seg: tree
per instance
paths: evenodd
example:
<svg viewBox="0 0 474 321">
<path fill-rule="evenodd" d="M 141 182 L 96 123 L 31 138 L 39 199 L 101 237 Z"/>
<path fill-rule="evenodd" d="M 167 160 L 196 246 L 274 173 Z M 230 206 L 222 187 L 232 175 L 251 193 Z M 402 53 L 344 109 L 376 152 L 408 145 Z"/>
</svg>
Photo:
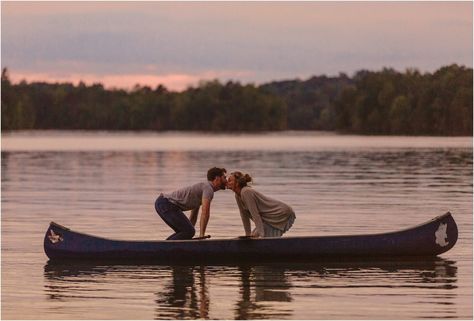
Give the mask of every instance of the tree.
<svg viewBox="0 0 474 321">
<path fill-rule="evenodd" d="M 398 134 L 410 134 L 411 132 L 410 124 L 411 112 L 411 107 L 409 101 L 405 95 L 399 95 L 394 99 L 390 109 L 390 123 L 391 133 Z"/>
</svg>

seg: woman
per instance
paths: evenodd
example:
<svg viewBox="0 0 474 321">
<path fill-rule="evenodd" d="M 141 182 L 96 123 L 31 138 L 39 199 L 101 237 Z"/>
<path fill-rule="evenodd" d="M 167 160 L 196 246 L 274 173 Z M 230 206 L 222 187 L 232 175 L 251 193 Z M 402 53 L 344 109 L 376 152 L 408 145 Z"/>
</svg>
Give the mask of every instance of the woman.
<svg viewBox="0 0 474 321">
<path fill-rule="evenodd" d="M 295 214 L 291 207 L 284 203 L 266 196 L 259 192 L 248 186 L 247 183 L 253 180 L 248 174 L 244 174 L 240 172 L 233 172 L 228 178 L 228 188 L 234 191 L 237 204 L 239 208 L 246 236 L 259 237 L 281 237 L 284 233 L 290 229 L 294 222 L 295 218 Z M 255 228 L 251 233 L 250 219 L 255 223 Z"/>
</svg>

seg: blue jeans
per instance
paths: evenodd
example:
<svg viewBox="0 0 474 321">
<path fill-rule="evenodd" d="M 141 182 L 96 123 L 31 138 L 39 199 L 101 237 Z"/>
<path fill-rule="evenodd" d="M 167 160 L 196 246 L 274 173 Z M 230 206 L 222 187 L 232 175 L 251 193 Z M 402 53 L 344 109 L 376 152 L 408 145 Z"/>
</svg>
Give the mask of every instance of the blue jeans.
<svg viewBox="0 0 474 321">
<path fill-rule="evenodd" d="M 181 210 L 178 206 L 172 203 L 166 198 L 161 195 L 157 199 L 155 203 L 155 209 L 164 222 L 173 229 L 175 233 L 169 236 L 166 240 L 181 240 L 192 239 L 195 234 L 195 229 L 191 222 Z"/>
</svg>

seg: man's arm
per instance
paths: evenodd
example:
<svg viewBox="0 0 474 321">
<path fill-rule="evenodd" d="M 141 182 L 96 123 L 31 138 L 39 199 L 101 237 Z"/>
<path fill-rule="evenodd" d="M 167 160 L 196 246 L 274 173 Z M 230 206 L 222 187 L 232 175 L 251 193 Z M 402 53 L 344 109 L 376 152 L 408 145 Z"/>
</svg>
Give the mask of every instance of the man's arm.
<svg viewBox="0 0 474 321">
<path fill-rule="evenodd" d="M 204 237 L 205 235 L 206 228 L 209 220 L 210 214 L 210 206 L 211 202 L 209 199 L 205 198 L 203 198 L 202 201 L 202 209 L 200 223 L 200 237 Z"/>
<path fill-rule="evenodd" d="M 193 226 L 195 226 L 197 219 L 199 211 L 199 207 L 196 208 L 191 210 L 190 216 L 189 218 Z"/>
</svg>

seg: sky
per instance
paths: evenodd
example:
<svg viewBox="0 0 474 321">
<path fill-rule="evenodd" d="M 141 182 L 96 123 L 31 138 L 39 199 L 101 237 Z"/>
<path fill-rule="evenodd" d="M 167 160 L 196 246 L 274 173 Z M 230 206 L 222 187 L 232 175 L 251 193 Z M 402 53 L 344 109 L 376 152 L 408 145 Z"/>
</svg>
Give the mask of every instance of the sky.
<svg viewBox="0 0 474 321">
<path fill-rule="evenodd" d="M 204 81 L 216 79 L 222 82 L 232 81 L 259 84 L 282 80 L 305 79 L 318 75 L 337 76 L 340 72 L 351 76 L 358 70 L 366 69 L 376 71 L 386 67 L 402 71 L 413 67 L 423 72 L 432 72 L 443 66 L 455 63 L 472 68 L 473 60 L 473 2 L 270 2 L 150 2 L 31 2 L 1 1 L 1 66 L 8 69 L 12 82 L 29 81 L 102 83 L 108 88 L 132 88 L 136 85 L 155 87 L 160 84 L 171 90 L 180 91 Z"/>
</svg>

